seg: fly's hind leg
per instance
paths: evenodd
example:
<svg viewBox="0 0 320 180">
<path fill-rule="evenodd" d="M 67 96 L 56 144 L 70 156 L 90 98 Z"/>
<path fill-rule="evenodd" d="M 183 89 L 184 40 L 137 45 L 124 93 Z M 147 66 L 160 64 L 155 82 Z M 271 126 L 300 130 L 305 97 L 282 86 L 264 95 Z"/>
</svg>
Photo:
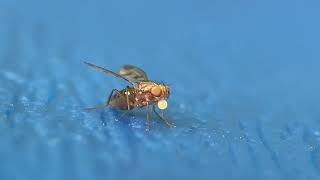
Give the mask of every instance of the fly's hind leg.
<svg viewBox="0 0 320 180">
<path fill-rule="evenodd" d="M 129 91 L 125 91 L 125 96 L 122 94 L 121 94 L 119 90 L 115 89 L 114 88 L 108 97 L 106 105 L 107 103 L 107 107 L 110 103 L 112 97 L 115 91 L 119 96 L 125 97 L 127 102 L 127 110 L 130 110 L 130 104 L 129 97 L 130 93 Z"/>
<path fill-rule="evenodd" d="M 125 110 L 118 119 L 119 120 L 123 118 L 130 110 L 129 97 L 129 95 L 127 91 L 126 91 L 125 95 L 126 94 L 125 98 L 126 96 L 127 103 L 128 105 L 127 110 Z M 110 103 L 110 101 L 115 91 L 119 96 L 125 97 L 124 96 L 124 95 L 120 93 L 120 91 L 116 89 L 113 89 L 109 96 L 108 95 L 107 103 L 107 107 Z"/>
<path fill-rule="evenodd" d="M 117 89 L 113 89 L 109 96 L 108 95 L 107 103 L 103 105 L 101 104 L 102 105 L 98 105 L 94 107 L 86 108 L 83 110 L 88 111 L 91 112 L 89 111 L 94 111 L 100 109 L 102 109 L 108 106 L 111 98 L 114 93 L 115 92 L 121 95 L 121 94 Z"/>
<path fill-rule="evenodd" d="M 108 106 L 112 97 L 115 91 L 118 95 L 123 96 L 120 92 L 119 90 L 115 89 L 113 89 L 109 95 L 107 101 L 106 105 Z"/>
<path fill-rule="evenodd" d="M 87 108 L 84 109 L 84 110 L 89 112 L 94 111 L 100 109 L 102 109 L 106 107 L 106 105 L 96 105 L 98 106 Z"/>
<path fill-rule="evenodd" d="M 156 115 L 169 127 L 171 128 L 176 127 L 175 125 L 171 123 L 165 118 L 164 119 L 163 113 L 161 117 L 161 115 L 158 115 L 160 114 L 156 111 L 155 106 L 153 106 L 153 110 Z"/>
</svg>

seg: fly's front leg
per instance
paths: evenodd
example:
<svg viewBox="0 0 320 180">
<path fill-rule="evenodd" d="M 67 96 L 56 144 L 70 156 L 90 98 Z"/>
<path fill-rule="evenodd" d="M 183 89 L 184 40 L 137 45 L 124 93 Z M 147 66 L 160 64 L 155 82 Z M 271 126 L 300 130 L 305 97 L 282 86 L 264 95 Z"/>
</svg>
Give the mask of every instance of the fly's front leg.
<svg viewBox="0 0 320 180">
<path fill-rule="evenodd" d="M 156 111 L 155 106 L 153 106 L 153 110 L 156 115 L 169 127 L 171 128 L 176 127 L 176 126 L 168 121 L 164 116 L 163 112 L 162 110 L 162 115 L 163 116 L 159 115 L 160 114 Z"/>
<path fill-rule="evenodd" d="M 149 104 L 147 104 L 147 115 L 146 128 L 145 130 L 148 131 L 150 130 L 150 115 L 149 108 Z"/>
</svg>

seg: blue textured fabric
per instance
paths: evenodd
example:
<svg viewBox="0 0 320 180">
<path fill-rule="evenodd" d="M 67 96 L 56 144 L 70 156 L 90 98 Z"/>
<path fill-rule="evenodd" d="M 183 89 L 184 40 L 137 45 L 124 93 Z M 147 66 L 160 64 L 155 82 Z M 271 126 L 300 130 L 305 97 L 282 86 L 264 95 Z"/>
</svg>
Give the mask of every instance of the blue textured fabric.
<svg viewBox="0 0 320 180">
<path fill-rule="evenodd" d="M 71 1 L 57 0 L 53 2 L 33 1 L 17 1 L 1 0 L 0 8 L 0 179 L 67 179 L 184 179 L 208 179 L 315 180 L 320 178 L 320 149 L 319 72 L 320 46 L 319 1 L 312 0 L 280 1 L 205 1 L 172 1 L 168 0 L 158 1 L 141 0 L 133 1 Z M 150 133 L 145 132 L 145 110 L 133 111 L 119 122 L 114 121 L 122 112 L 108 108 L 90 113 L 83 112 L 84 108 L 105 102 L 107 96 L 113 88 L 121 89 L 126 86 L 125 82 L 87 67 L 83 63 L 84 59 L 116 71 L 124 64 L 132 64 L 145 69 L 151 79 L 168 83 L 171 88 L 167 117 L 178 126 L 171 130 L 153 116 Z"/>
</svg>

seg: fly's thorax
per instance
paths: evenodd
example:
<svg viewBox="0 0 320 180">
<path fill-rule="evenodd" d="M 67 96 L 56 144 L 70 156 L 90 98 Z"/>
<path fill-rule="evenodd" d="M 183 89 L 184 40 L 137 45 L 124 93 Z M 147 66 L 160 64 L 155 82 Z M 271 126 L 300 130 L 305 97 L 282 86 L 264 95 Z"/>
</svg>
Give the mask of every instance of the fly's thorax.
<svg viewBox="0 0 320 180">
<path fill-rule="evenodd" d="M 158 102 L 158 101 L 167 99 L 169 95 L 169 87 L 164 84 L 162 84 L 150 81 L 145 81 L 143 82 L 139 82 L 141 83 L 137 84 L 136 88 L 138 92 L 137 96 L 140 100 L 140 98 L 145 98 L 147 102 L 148 101 L 153 102 Z"/>
</svg>

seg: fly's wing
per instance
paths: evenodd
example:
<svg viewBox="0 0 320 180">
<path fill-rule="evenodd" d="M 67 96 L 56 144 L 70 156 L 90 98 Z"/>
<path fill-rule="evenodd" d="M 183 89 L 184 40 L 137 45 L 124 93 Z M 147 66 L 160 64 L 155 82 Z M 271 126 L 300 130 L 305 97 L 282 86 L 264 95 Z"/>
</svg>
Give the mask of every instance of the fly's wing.
<svg viewBox="0 0 320 180">
<path fill-rule="evenodd" d="M 133 85 L 134 83 L 134 81 L 132 81 L 121 75 L 112 71 L 99 66 L 93 64 L 88 62 L 84 62 L 84 63 L 93 68 L 97 70 L 101 71 L 105 73 L 111 74 L 128 82 Z"/>
<path fill-rule="evenodd" d="M 119 74 L 120 75 L 132 82 L 136 82 L 135 83 L 143 81 L 147 81 L 148 79 L 146 73 L 141 69 L 135 66 L 131 65 L 125 65 L 120 69 Z"/>
</svg>

